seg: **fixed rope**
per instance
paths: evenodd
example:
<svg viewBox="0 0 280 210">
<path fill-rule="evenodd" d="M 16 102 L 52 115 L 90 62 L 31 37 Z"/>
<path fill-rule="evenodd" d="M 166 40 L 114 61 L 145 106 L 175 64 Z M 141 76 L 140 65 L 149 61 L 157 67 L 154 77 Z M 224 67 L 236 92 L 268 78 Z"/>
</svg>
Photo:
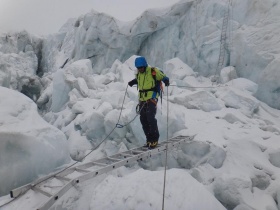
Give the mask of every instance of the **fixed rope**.
<svg viewBox="0 0 280 210">
<path fill-rule="evenodd" d="M 171 86 L 175 86 L 181 88 L 181 87 L 188 88 L 218 88 L 227 86 L 229 85 L 220 85 L 220 84 L 217 86 L 211 86 L 197 87 L 193 86 L 195 87 L 188 86 L 176 85 L 168 85 Z"/>
<path fill-rule="evenodd" d="M 120 119 L 122 112 L 125 99 L 125 97 L 127 92 L 128 84 L 126 90 L 125 95 L 123 101 L 121 110 L 118 121 L 116 125 L 117 128 L 122 128 L 128 125 L 135 120 L 138 115 L 139 115 L 141 111 L 144 107 L 147 102 L 145 102 L 143 106 L 138 110 L 139 106 L 139 104 L 137 105 L 136 110 L 136 114 L 134 118 L 127 123 L 123 125 L 121 124 L 119 124 Z"/>
<path fill-rule="evenodd" d="M 168 148 L 168 144 L 166 145 L 165 160 L 164 176 L 163 194 L 162 203 L 162 210 L 164 210 L 165 198 L 165 194 L 166 178 L 167 162 L 167 156 Z M 166 127 L 167 133 L 167 140 L 169 135 L 168 131 L 168 127 L 169 111 L 169 106 L 168 93 L 169 95 L 168 90 L 168 86 L 167 89 L 167 129 Z"/>
</svg>

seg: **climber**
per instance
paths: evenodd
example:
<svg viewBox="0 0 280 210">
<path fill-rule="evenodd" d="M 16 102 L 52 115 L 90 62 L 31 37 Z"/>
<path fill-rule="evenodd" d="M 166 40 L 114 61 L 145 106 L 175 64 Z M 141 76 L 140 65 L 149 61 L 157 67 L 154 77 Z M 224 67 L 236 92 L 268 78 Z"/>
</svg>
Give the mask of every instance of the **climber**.
<svg viewBox="0 0 280 210">
<path fill-rule="evenodd" d="M 160 88 L 159 88 L 161 81 L 165 83 L 165 86 L 169 86 L 169 78 L 161 71 L 157 68 L 152 67 L 148 66 L 146 59 L 143 57 L 137 57 L 135 60 L 135 66 L 139 72 L 136 74 L 136 78 L 128 82 L 128 85 L 132 87 L 132 86 L 136 84 L 138 85 L 139 93 L 138 95 L 139 99 L 140 120 L 144 132 L 146 137 L 146 143 L 145 147 L 152 149 L 156 147 L 158 143 L 159 137 L 159 133 L 157 123 L 157 121 L 155 117 L 156 113 L 158 98 L 160 94 Z"/>
</svg>

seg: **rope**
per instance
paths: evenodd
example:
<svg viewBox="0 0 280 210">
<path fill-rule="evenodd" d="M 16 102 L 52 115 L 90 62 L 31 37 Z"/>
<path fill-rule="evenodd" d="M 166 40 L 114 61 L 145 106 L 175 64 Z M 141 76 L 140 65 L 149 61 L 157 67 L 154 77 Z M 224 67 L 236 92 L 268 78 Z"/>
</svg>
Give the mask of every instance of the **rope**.
<svg viewBox="0 0 280 210">
<path fill-rule="evenodd" d="M 166 178 L 167 162 L 167 156 L 168 148 L 168 144 L 166 144 L 165 162 L 164 177 L 163 195 L 162 206 L 162 210 L 164 210 L 165 194 Z M 168 139 L 168 135 L 169 137 L 168 130 L 168 124 L 169 112 L 169 108 L 168 93 L 168 86 L 167 89 L 167 141 Z"/>
<path fill-rule="evenodd" d="M 220 84 L 217 86 L 212 86 L 198 87 L 183 86 L 179 85 L 168 85 L 171 86 L 181 87 L 190 88 L 219 88 L 229 86 L 227 85 L 220 85 Z"/>
<path fill-rule="evenodd" d="M 123 107 L 125 100 L 126 95 L 128 87 L 128 86 L 127 84 L 126 91 L 125 92 L 123 101 L 120 114 L 118 120 L 119 123 L 121 115 L 123 108 Z M 118 124 L 118 123 L 117 122 L 117 124 Z"/>
<path fill-rule="evenodd" d="M 123 125 L 118 123 L 116 125 L 117 128 L 122 128 L 128 125 L 135 120 L 138 115 L 139 115 L 141 111 L 144 107 L 147 102 L 145 102 L 139 111 L 138 109 L 137 111 L 137 108 L 139 105 L 139 103 L 137 107 L 136 106 L 136 114 L 134 118 L 127 123 Z M 123 105 L 125 100 L 126 92 L 124 97 L 122 106 L 120 115 L 119 116 L 118 122 L 120 121 L 121 113 L 122 113 Z M 127 86 L 126 91 L 127 93 L 127 90 L 128 86 Z"/>
</svg>

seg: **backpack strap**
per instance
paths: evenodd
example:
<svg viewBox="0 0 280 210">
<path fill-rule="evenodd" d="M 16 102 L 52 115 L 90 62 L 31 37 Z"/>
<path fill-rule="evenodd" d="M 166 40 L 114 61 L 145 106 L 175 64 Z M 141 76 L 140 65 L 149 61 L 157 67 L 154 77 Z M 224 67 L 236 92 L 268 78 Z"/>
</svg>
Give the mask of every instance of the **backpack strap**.
<svg viewBox="0 0 280 210">
<path fill-rule="evenodd" d="M 156 72 L 155 67 L 152 67 L 151 69 L 151 73 L 156 83 Z"/>
<path fill-rule="evenodd" d="M 161 99 L 161 105 L 162 103 L 162 96 L 163 90 L 162 81 L 157 81 L 156 78 L 156 72 L 155 67 L 152 67 L 151 69 L 151 73 L 154 79 L 155 83 L 155 88 L 156 92 L 158 92 Z"/>
</svg>

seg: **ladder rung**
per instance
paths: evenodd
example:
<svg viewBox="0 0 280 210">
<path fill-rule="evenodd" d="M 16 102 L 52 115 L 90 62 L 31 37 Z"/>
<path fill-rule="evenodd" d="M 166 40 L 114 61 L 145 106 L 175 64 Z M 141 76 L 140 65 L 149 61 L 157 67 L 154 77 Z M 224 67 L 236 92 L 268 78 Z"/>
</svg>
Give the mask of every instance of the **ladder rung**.
<svg viewBox="0 0 280 210">
<path fill-rule="evenodd" d="M 94 164 L 100 166 L 108 166 L 108 164 L 96 162 L 91 162 Z"/>
<path fill-rule="evenodd" d="M 115 158 L 109 157 L 106 158 L 113 161 L 117 161 L 118 162 L 123 160 Z"/>
<path fill-rule="evenodd" d="M 134 155 L 127 153 L 121 153 L 117 155 L 120 155 L 125 158 L 131 157 L 135 156 Z M 114 159 L 114 156 L 110 156 L 113 157 Z M 117 156 L 116 154 L 115 156 Z"/>
<path fill-rule="evenodd" d="M 68 178 L 63 176 L 56 176 L 54 177 L 60 180 L 68 181 L 72 180 Z"/>
<path fill-rule="evenodd" d="M 95 165 L 91 162 L 87 162 L 89 163 L 86 163 L 82 165 L 77 166 L 76 168 L 83 169 L 87 169 L 94 166 Z"/>
<path fill-rule="evenodd" d="M 77 167 L 74 169 L 78 172 L 85 173 L 87 173 L 92 172 L 84 169 L 81 169 Z"/>
<path fill-rule="evenodd" d="M 43 190 L 36 186 L 32 187 L 33 190 L 38 192 L 48 197 L 52 197 L 52 194 L 49 193 Z"/>
<path fill-rule="evenodd" d="M 135 150 L 130 151 L 133 153 L 140 154 L 144 152 L 145 151 Z"/>
</svg>

